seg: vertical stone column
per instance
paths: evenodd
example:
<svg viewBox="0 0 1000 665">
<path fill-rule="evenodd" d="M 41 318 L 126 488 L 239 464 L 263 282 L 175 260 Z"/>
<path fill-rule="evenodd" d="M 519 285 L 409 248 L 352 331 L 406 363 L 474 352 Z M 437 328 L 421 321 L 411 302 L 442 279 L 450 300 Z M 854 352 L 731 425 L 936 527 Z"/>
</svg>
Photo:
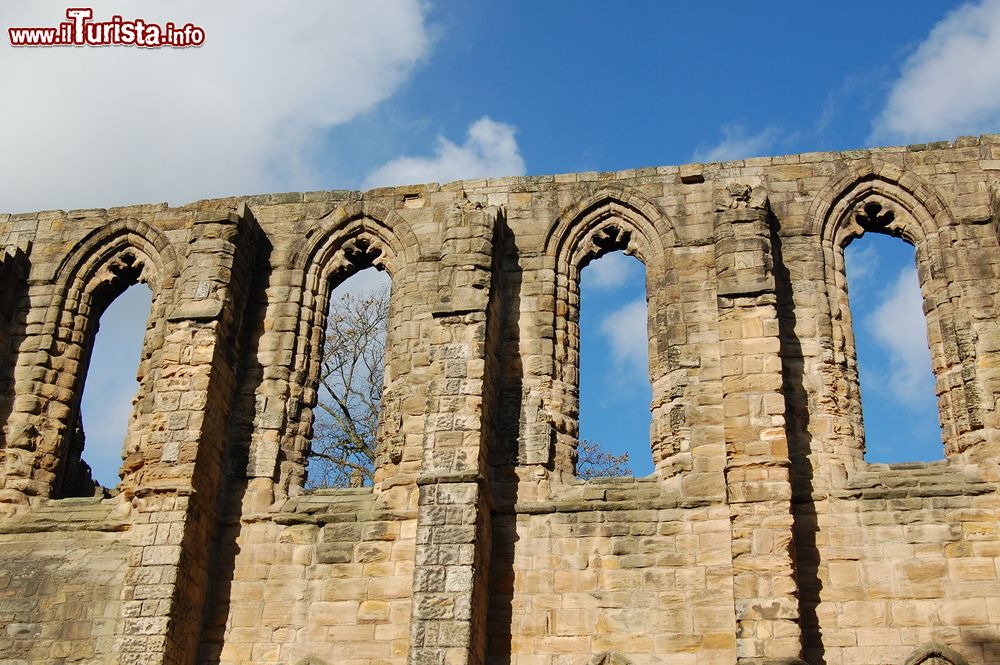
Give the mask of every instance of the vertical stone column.
<svg viewBox="0 0 1000 665">
<path fill-rule="evenodd" d="M 162 341 L 164 358 L 151 384 L 154 397 L 150 419 L 151 439 L 140 453 L 142 458 L 122 482 L 122 492 L 132 496 L 131 544 L 122 598 L 122 632 L 116 644 L 120 665 L 187 664 L 195 662 L 208 577 L 208 560 L 216 524 L 216 501 L 222 478 L 221 463 L 226 424 L 235 391 L 239 333 L 253 266 L 256 226 L 247 210 L 241 216 L 213 210 L 196 215 L 186 266 L 179 279 L 177 304 L 169 314 Z"/>
<path fill-rule="evenodd" d="M 449 210 L 444 236 L 431 361 L 434 379 L 429 387 L 424 436 L 424 452 L 419 483 L 419 502 L 409 665 L 463 665 L 484 662 L 491 523 L 487 441 L 492 435 L 493 351 L 498 333 L 491 294 L 495 292 L 492 259 L 494 231 L 498 210 L 469 204 Z"/>
<path fill-rule="evenodd" d="M 800 628 L 792 544 L 790 464 L 785 429 L 785 402 L 782 392 L 782 369 L 766 193 L 744 185 L 730 185 L 716 203 L 715 240 L 726 459 L 726 480 L 731 523 L 738 663 L 796 663 L 801 651 Z"/>
</svg>

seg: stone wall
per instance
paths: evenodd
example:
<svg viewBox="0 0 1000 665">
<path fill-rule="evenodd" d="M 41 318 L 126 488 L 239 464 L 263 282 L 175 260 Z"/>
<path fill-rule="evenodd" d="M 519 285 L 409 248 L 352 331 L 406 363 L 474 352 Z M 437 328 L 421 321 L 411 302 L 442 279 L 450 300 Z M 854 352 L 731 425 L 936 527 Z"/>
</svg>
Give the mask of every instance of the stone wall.
<svg viewBox="0 0 1000 665">
<path fill-rule="evenodd" d="M 374 190 L 280 194 L 153 206 L 0 216 L 0 663 L 269 663 L 581 665 L 585 663 L 794 663 L 849 665 L 1000 662 L 1000 135 L 926 145 L 594 173 L 465 181 Z M 941 463 L 885 465 L 867 464 L 859 388 L 842 248 L 863 233 L 889 233 L 915 245 L 944 442 Z M 656 471 L 649 478 L 582 481 L 575 474 L 579 428 L 579 274 L 587 262 L 616 249 L 636 255 L 646 265 L 652 420 L 649 444 Z M 362 489 L 304 491 L 327 308 L 333 287 L 371 265 L 389 273 L 393 287 L 375 486 Z M 97 321 L 112 299 L 140 280 L 154 292 L 118 486 L 91 494 L 78 411 Z"/>
<path fill-rule="evenodd" d="M 40 508 L 27 520 L 0 526 L 0 621 L 3 627 L 0 639 L 0 663 L 56 663 L 79 662 L 109 664 L 118 662 L 116 653 L 117 641 L 122 635 L 122 590 L 128 563 L 128 546 L 125 535 L 128 525 L 122 518 L 122 509 L 93 499 L 65 499 L 57 505 Z"/>
</svg>

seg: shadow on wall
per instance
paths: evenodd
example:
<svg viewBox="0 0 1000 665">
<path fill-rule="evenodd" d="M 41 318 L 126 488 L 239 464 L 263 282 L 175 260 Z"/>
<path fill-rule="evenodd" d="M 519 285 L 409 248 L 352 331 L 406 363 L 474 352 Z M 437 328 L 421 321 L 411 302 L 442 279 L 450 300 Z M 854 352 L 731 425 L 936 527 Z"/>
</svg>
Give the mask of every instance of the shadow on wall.
<svg viewBox="0 0 1000 665">
<path fill-rule="evenodd" d="M 516 530 L 517 519 L 512 507 L 517 503 L 517 478 L 515 467 L 524 460 L 526 452 L 523 448 L 522 425 L 524 370 L 520 352 L 520 331 L 517 323 L 521 305 L 520 294 L 524 274 L 518 258 L 521 254 L 504 218 L 500 217 L 496 234 L 495 247 L 502 247 L 502 315 L 498 365 L 500 386 L 498 397 L 496 439 L 492 444 L 490 461 L 495 475 L 494 489 L 496 503 L 492 523 L 492 545 L 489 580 L 489 604 L 487 610 L 487 662 L 491 665 L 510 665 L 512 658 L 512 636 L 514 584 L 514 555 L 518 538 Z"/>
<path fill-rule="evenodd" d="M 260 341 L 265 332 L 267 301 L 266 289 L 271 275 L 270 261 L 271 245 L 262 233 L 258 243 L 255 277 L 249 296 L 240 345 L 242 361 L 238 369 L 237 383 L 242 387 L 234 402 L 227 429 L 227 443 L 223 457 L 224 485 L 219 493 L 218 513 L 221 525 L 214 540 L 209 575 L 210 585 L 206 598 L 202 631 L 197 662 L 202 665 L 219 665 L 221 658 L 227 623 L 231 609 L 232 586 L 235 577 L 236 561 L 241 551 L 238 541 L 241 531 L 240 518 L 248 489 L 249 446 L 252 439 L 256 409 L 256 395 L 264 379 L 264 367 L 259 359 Z"/>
<path fill-rule="evenodd" d="M 27 311 L 27 275 L 29 271 L 29 263 L 26 253 L 19 249 L 0 251 L 0 283 L 8 287 L 0 290 L 0 449 L 4 449 L 7 435 L 3 430 L 3 424 L 7 423 L 13 407 L 13 398 L 14 364 L 16 349 L 24 339 L 26 330 L 26 315 L 18 315 Z"/>
<path fill-rule="evenodd" d="M 803 656 L 810 665 L 825 665 L 825 653 L 817 610 L 820 603 L 823 586 L 819 576 L 820 555 L 816 543 L 818 524 L 815 504 L 812 498 L 813 488 L 812 462 L 809 457 L 812 439 L 809 430 L 809 403 L 804 381 L 804 363 L 802 345 L 796 334 L 796 312 L 791 279 L 784 259 L 778 221 L 772 214 L 770 220 L 772 250 L 774 259 L 775 284 L 779 323 L 780 353 L 782 364 L 782 391 L 785 397 L 786 411 L 785 416 L 787 440 L 791 465 L 790 474 L 793 498 L 793 531 L 803 649 Z"/>
</svg>

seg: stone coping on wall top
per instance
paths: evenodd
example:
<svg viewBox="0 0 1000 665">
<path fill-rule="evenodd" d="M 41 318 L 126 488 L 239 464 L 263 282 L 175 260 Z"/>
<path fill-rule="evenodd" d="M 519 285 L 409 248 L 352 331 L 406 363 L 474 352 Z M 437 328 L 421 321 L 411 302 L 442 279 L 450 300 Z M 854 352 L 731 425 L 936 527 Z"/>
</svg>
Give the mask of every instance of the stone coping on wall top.
<svg viewBox="0 0 1000 665">
<path fill-rule="evenodd" d="M 519 185 L 553 183 L 598 182 L 680 174 L 681 170 L 697 170 L 707 174 L 737 168 L 804 164 L 842 159 L 855 160 L 870 156 L 1000 144 L 1000 134 L 983 134 L 979 136 L 961 136 L 955 139 L 917 144 L 836 151 L 810 152 L 789 155 L 757 157 L 728 161 L 636 168 L 605 172 L 587 172 L 487 178 L 459 180 L 442 184 L 436 182 L 377 188 L 363 192 L 356 190 L 329 190 L 229 196 L 199 200 L 172 207 L 168 203 L 142 204 L 104 208 L 35 211 L 18 213 L 0 213 L 0 222 L 52 217 L 80 218 L 104 215 L 128 214 L 234 206 L 243 202 L 258 205 L 271 205 L 359 200 L 366 194 L 374 197 L 450 191 L 498 188 L 508 188 Z"/>
<path fill-rule="evenodd" d="M 912 498 L 916 499 L 942 497 L 969 496 L 975 496 L 997 492 L 995 483 L 954 484 L 944 484 L 933 486 L 923 485 L 898 488 L 874 487 L 836 490 L 825 493 L 816 492 L 811 495 L 811 501 L 821 501 L 829 498 L 842 499 L 903 499 Z"/>
<path fill-rule="evenodd" d="M 555 489 L 558 495 L 549 499 L 538 501 L 506 502 L 497 508 L 497 513 L 514 514 L 568 513 L 609 511 L 652 511 L 697 508 L 721 503 L 718 498 L 685 496 L 679 487 L 664 483 L 663 479 L 655 475 L 647 477 L 598 478 L 578 481 Z"/>
<path fill-rule="evenodd" d="M 281 511 L 273 514 L 244 515 L 239 518 L 243 522 L 263 522 L 270 521 L 284 526 L 304 524 L 321 525 L 350 522 L 384 522 L 413 520 L 417 518 L 417 510 L 386 510 L 358 508 L 341 512 L 332 511 L 326 512 L 319 511 L 310 513 Z"/>
<path fill-rule="evenodd" d="M 512 506 L 498 506 L 496 512 L 502 514 L 545 514 L 618 511 L 653 511 L 701 508 L 725 503 L 718 500 L 695 498 L 654 498 L 645 499 L 610 501 L 583 501 L 579 500 L 526 502 L 516 503 Z"/>
<path fill-rule="evenodd" d="M 665 490 L 660 476 L 653 474 L 645 477 L 623 476 L 619 477 L 598 477 L 587 479 L 576 479 L 571 484 L 563 485 L 560 490 L 558 500 L 604 500 L 613 501 L 642 498 L 659 498 Z"/>
<path fill-rule="evenodd" d="M 272 522 L 283 525 L 309 524 L 320 525 L 331 523 L 386 521 L 403 521 L 416 519 L 417 510 L 382 507 L 378 503 L 371 487 L 364 488 L 328 488 L 311 490 L 287 500 L 276 513 L 248 514 L 241 515 L 238 519 L 244 522 Z"/>
<path fill-rule="evenodd" d="M 953 465 L 945 461 L 926 463 L 869 464 L 866 468 L 849 474 L 847 481 L 843 487 L 827 493 L 814 493 L 812 497 L 816 501 L 827 498 L 854 499 L 894 499 L 963 496 L 974 496 L 997 492 L 995 483 L 981 481 L 977 476 L 977 468 Z"/>
<path fill-rule="evenodd" d="M 88 497 L 84 498 L 71 498 L 45 501 L 34 509 L 20 514 L 9 520 L 0 521 L 0 534 L 45 532 L 54 530 L 115 532 L 128 530 L 132 522 L 128 519 L 129 505 L 116 498 Z"/>
<path fill-rule="evenodd" d="M 922 463 L 867 464 L 864 468 L 849 474 L 846 486 L 849 489 L 861 489 L 880 486 L 888 488 L 911 487 L 936 487 L 944 485 L 973 485 L 978 483 L 976 467 L 957 466 L 943 460 L 934 462 Z"/>
</svg>

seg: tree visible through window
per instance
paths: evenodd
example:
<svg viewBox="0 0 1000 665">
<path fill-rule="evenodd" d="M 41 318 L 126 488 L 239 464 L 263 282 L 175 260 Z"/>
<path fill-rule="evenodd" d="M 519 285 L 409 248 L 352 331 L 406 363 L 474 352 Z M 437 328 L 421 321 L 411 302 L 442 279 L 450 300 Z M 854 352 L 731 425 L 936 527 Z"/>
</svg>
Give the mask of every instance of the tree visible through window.
<svg viewBox="0 0 1000 665">
<path fill-rule="evenodd" d="M 385 355 L 389 313 L 390 280 L 387 274 L 371 268 L 360 272 L 342 283 L 331 293 L 320 372 L 320 383 L 309 462 L 307 487 L 359 487 L 371 484 L 374 476 L 378 428 L 384 383 Z"/>
<path fill-rule="evenodd" d="M 865 433 L 867 461 L 883 463 L 938 460 L 944 456 L 937 410 L 937 401 L 927 336 L 927 325 L 916 267 L 914 248 L 905 241 L 876 233 L 867 233 L 851 242 L 845 250 L 845 258 L 851 316 L 858 365 Z"/>
</svg>

